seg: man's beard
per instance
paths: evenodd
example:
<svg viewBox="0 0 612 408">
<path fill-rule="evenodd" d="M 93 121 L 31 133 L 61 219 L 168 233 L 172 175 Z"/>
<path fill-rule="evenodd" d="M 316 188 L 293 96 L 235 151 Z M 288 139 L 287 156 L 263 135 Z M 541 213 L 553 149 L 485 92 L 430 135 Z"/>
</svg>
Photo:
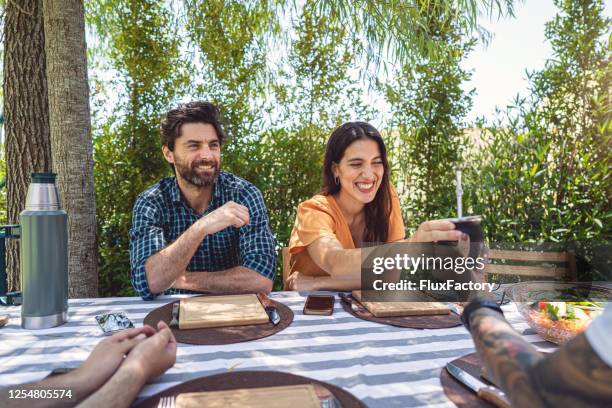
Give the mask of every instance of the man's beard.
<svg viewBox="0 0 612 408">
<path fill-rule="evenodd" d="M 219 174 L 219 166 L 216 161 L 200 160 L 192 163 L 191 167 L 177 161 L 174 163 L 176 170 L 184 180 L 193 185 L 199 187 L 209 187 L 215 183 Z M 199 173 L 196 168 L 201 165 L 208 165 L 213 166 L 214 171 L 211 173 Z"/>
</svg>

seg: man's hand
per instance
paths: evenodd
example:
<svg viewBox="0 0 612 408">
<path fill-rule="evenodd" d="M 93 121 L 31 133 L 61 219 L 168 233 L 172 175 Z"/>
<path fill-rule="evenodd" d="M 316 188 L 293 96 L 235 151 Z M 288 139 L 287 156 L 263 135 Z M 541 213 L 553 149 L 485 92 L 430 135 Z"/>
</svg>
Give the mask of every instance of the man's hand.
<svg viewBox="0 0 612 408">
<path fill-rule="evenodd" d="M 199 222 L 203 223 L 206 234 L 210 235 L 220 231 L 230 226 L 239 228 L 249 223 L 249 212 L 248 208 L 232 201 L 230 201 L 207 215 L 201 218 Z"/>
<path fill-rule="evenodd" d="M 101 387 L 116 371 L 124 360 L 125 355 L 129 353 L 133 348 L 148 337 L 154 334 L 155 330 L 149 326 L 125 330 L 115 334 L 99 342 L 84 363 L 74 371 L 75 378 L 86 379 L 87 383 L 87 388 L 92 391 Z"/>
<path fill-rule="evenodd" d="M 428 221 L 421 223 L 414 235 L 409 240 L 409 242 L 426 242 L 449 241 L 457 241 L 461 239 L 462 233 L 455 229 L 455 224 L 447 220 L 435 220 L 431 221 Z"/>
<path fill-rule="evenodd" d="M 130 352 L 123 363 L 122 367 L 139 377 L 143 382 L 160 375 L 168 369 L 173 366 L 176 360 L 177 346 L 176 340 L 166 323 L 160 321 L 157 326 L 158 332 L 137 344 Z"/>
</svg>

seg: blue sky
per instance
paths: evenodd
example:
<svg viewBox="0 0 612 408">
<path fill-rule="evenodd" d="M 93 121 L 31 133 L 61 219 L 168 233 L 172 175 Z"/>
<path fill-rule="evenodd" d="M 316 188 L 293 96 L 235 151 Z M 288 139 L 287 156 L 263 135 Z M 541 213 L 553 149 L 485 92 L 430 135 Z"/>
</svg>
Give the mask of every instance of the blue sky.
<svg viewBox="0 0 612 408">
<path fill-rule="evenodd" d="M 464 67 L 472 70 L 472 80 L 464 85 L 465 90 L 476 88 L 473 108 L 468 117 L 469 122 L 480 116 L 492 117 L 496 106 L 504 107 L 513 100 L 517 93 L 526 94 L 528 87 L 526 75 L 526 70 L 532 71 L 542 69 L 547 58 L 551 57 L 551 48 L 549 43 L 545 42 L 544 31 L 545 23 L 551 20 L 557 12 L 552 0 L 527 0 L 527 2 L 515 2 L 515 18 L 509 18 L 490 21 L 482 20 L 481 24 L 492 33 L 493 37 L 489 44 L 486 48 L 481 45 L 477 46 L 465 61 Z M 605 0 L 605 15 L 612 17 L 612 0 Z"/>
</svg>

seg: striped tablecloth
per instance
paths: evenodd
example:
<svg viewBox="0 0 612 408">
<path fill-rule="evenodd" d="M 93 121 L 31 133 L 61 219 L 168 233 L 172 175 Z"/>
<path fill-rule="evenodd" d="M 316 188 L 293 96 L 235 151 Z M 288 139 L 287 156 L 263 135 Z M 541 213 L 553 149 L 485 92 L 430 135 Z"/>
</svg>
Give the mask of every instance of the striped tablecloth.
<svg viewBox="0 0 612 408">
<path fill-rule="evenodd" d="M 370 407 L 406 407 L 429 406 L 450 407 L 454 406 L 445 396 L 439 380 L 440 371 L 448 361 L 475 351 L 470 335 L 463 327 L 432 330 L 403 329 L 360 320 L 343 311 L 338 299 L 332 316 L 306 316 L 301 313 L 306 296 L 295 292 L 274 292 L 271 297 L 289 306 L 295 314 L 294 322 L 285 330 L 270 337 L 249 342 L 218 346 L 199 346 L 179 344 L 177 360 L 175 366 L 146 386 L 139 395 L 139 400 L 192 378 L 234 370 L 275 370 L 293 373 L 332 383 L 352 393 Z M 0 309 L 0 314 L 10 314 L 9 324 L 0 330 L 0 386 L 8 386 L 38 380 L 44 377 L 54 368 L 79 366 L 103 336 L 93 316 L 101 313 L 123 311 L 139 326 L 148 312 L 180 296 L 165 296 L 152 301 L 143 301 L 139 298 L 115 298 L 77 299 L 69 301 L 69 321 L 60 327 L 38 331 L 25 330 L 20 327 L 20 311 L 18 307 Z M 544 341 L 530 330 L 511 303 L 503 307 L 507 318 L 526 339 L 541 349 L 554 348 L 552 344 Z"/>
</svg>

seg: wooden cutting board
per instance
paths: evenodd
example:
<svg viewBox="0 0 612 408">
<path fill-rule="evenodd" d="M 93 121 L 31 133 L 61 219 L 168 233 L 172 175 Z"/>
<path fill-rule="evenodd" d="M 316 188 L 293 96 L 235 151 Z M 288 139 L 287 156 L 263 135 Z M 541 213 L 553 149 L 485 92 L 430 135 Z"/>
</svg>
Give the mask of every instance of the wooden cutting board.
<svg viewBox="0 0 612 408">
<path fill-rule="evenodd" d="M 208 296 L 202 296 L 180 299 L 179 322 L 179 329 L 187 329 L 261 324 L 269 322 L 269 318 L 263 307 L 254 293 L 244 295 Z"/>
<path fill-rule="evenodd" d="M 425 294 L 417 293 L 413 295 L 415 301 L 411 302 L 401 301 L 403 302 L 361 302 L 362 294 L 360 290 L 356 290 L 352 292 L 353 297 L 359 301 L 366 309 L 376 317 L 397 317 L 408 316 L 431 315 L 449 314 L 450 310 L 448 306 L 442 303 L 433 301 L 428 301 L 429 297 Z"/>
<path fill-rule="evenodd" d="M 314 388 L 311 384 L 305 384 L 303 385 L 254 388 L 248 389 L 241 389 L 222 391 L 216 391 L 180 394 L 176 399 L 176 408 L 199 408 L 203 407 L 210 408 L 283 408 L 287 407 L 304 408 L 320 408 L 320 403 Z"/>
</svg>

